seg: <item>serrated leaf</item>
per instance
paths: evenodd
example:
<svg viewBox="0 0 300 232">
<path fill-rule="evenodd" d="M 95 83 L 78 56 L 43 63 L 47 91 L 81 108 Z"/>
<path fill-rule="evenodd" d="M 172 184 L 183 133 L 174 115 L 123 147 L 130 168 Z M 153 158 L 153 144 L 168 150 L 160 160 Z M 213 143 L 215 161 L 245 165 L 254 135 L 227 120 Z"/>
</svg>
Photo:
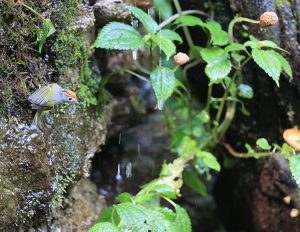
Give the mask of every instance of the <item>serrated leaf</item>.
<svg viewBox="0 0 300 232">
<path fill-rule="evenodd" d="M 155 42 L 157 46 L 159 46 L 161 50 L 165 53 L 167 60 L 173 55 L 176 53 L 176 47 L 174 43 L 169 39 L 161 36 L 158 32 L 156 36 L 152 38 L 154 42 Z"/>
<path fill-rule="evenodd" d="M 205 71 L 206 75 L 208 76 L 210 80 L 210 84 L 215 83 L 219 83 L 230 73 L 231 67 L 231 63 L 229 60 L 225 60 L 215 64 L 207 64 Z"/>
<path fill-rule="evenodd" d="M 253 98 L 253 90 L 251 86 L 244 84 L 240 84 L 238 88 L 238 95 L 241 97 L 250 99 Z"/>
<path fill-rule="evenodd" d="M 210 78 L 210 83 L 218 83 L 224 79 L 229 73 L 231 69 L 231 63 L 228 59 L 229 55 L 223 49 L 216 47 L 212 47 L 214 48 L 204 48 L 200 49 L 200 52 L 201 56 L 207 63 L 205 70 L 206 75 Z"/>
<path fill-rule="evenodd" d="M 242 51 L 246 49 L 244 45 L 237 43 L 233 43 L 231 44 L 226 47 L 225 47 L 224 51 L 225 49 L 225 52 Z"/>
<path fill-rule="evenodd" d="M 192 173 L 188 171 L 184 171 L 183 176 L 184 183 L 197 193 L 203 196 L 207 196 L 208 192 L 207 193 L 207 189 L 204 183 L 196 176 Z"/>
<path fill-rule="evenodd" d="M 125 50 L 132 49 L 130 50 L 135 50 L 141 47 L 144 43 L 142 38 L 138 31 L 136 30 L 132 27 L 128 25 L 122 23 L 116 22 L 112 22 L 103 27 L 103 28 L 98 35 L 93 45 L 93 47 L 99 48 L 114 49 Z"/>
<path fill-rule="evenodd" d="M 281 71 L 281 64 L 277 57 L 269 51 L 262 50 L 255 48 L 253 49 L 252 50 L 252 54 L 253 58 L 257 65 L 261 68 L 274 80 L 277 85 L 278 87 L 279 85 L 279 79 Z"/>
<path fill-rule="evenodd" d="M 123 230 L 127 229 L 127 230 L 143 232 L 152 231 L 167 231 L 171 224 L 162 213 L 158 212 L 159 211 L 150 210 L 140 205 L 136 205 L 131 203 L 125 203 L 114 206 L 121 219 L 119 226 L 123 228 Z"/>
<path fill-rule="evenodd" d="M 158 25 L 154 19 L 149 15 L 142 10 L 136 7 L 132 6 L 127 6 L 128 10 L 141 22 L 148 32 L 155 34 L 156 33 L 158 29 Z"/>
<path fill-rule="evenodd" d="M 223 46 L 228 44 L 230 40 L 230 37 L 227 32 L 222 30 L 222 28 L 220 24 L 214 21 L 210 21 L 212 22 L 207 22 L 207 23 L 203 25 L 207 28 L 211 35 L 211 41 L 213 45 Z"/>
<path fill-rule="evenodd" d="M 181 16 L 175 20 L 174 24 L 178 25 L 177 26 L 177 27 L 186 26 L 191 26 L 189 27 L 198 26 L 202 26 L 204 24 L 202 20 L 199 18 L 195 16 L 187 15 L 183 15 Z"/>
<path fill-rule="evenodd" d="M 300 189 L 300 155 L 295 156 L 291 157 L 289 159 L 289 164 L 292 175 L 298 186 Z"/>
<path fill-rule="evenodd" d="M 181 44 L 183 41 L 180 35 L 174 31 L 168 29 L 164 29 L 158 32 L 158 34 L 162 37 L 166 38 L 173 41 L 179 41 Z"/>
<path fill-rule="evenodd" d="M 277 49 L 281 51 L 287 52 L 287 53 L 289 52 L 281 48 L 275 43 L 272 41 L 268 40 L 264 40 L 262 41 L 257 41 L 257 43 L 259 47 L 259 48 L 263 48 L 264 47 Z"/>
<path fill-rule="evenodd" d="M 122 203 L 131 202 L 131 198 L 132 198 L 130 194 L 128 192 L 124 192 L 120 194 L 116 197 L 119 202 Z"/>
<path fill-rule="evenodd" d="M 158 67 L 151 73 L 150 78 L 150 80 L 156 96 L 158 109 L 162 110 L 165 101 L 171 96 L 174 91 L 176 84 L 174 72 L 168 68 L 162 67 Z"/>
<path fill-rule="evenodd" d="M 290 78 L 290 81 L 293 77 L 293 73 L 290 65 L 288 61 L 280 54 L 274 51 L 270 51 L 270 53 L 271 53 L 275 56 L 276 56 L 279 61 L 280 62 L 283 69 L 287 74 Z"/>
<path fill-rule="evenodd" d="M 121 230 L 113 224 L 108 222 L 104 222 L 102 223 L 98 223 L 96 224 L 87 231 L 89 232 L 121 232 Z"/>
<path fill-rule="evenodd" d="M 271 147 L 268 141 L 264 138 L 260 138 L 256 141 L 256 145 L 262 149 L 264 150 L 268 150 L 267 151 L 271 149 Z"/>
<path fill-rule="evenodd" d="M 176 210 L 176 218 L 175 223 L 176 221 L 177 232 L 190 232 L 192 231 L 190 218 L 189 217 L 185 209 L 181 207 L 178 205 L 177 204 L 175 208 Z"/>
</svg>

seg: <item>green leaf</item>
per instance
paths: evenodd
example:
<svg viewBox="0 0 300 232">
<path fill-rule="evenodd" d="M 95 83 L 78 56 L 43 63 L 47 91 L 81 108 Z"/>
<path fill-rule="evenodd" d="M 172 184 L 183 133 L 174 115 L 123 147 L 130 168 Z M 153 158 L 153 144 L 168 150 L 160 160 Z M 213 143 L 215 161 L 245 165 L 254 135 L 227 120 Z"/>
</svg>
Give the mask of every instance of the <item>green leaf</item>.
<svg viewBox="0 0 300 232">
<path fill-rule="evenodd" d="M 190 232 L 192 231 L 190 218 L 189 217 L 185 209 L 181 207 L 178 205 L 177 204 L 175 208 L 176 210 L 176 222 L 177 232 Z"/>
<path fill-rule="evenodd" d="M 132 199 L 131 195 L 127 192 L 124 192 L 122 193 L 117 196 L 117 200 L 121 203 L 131 202 L 132 200 Z"/>
<path fill-rule="evenodd" d="M 200 49 L 200 53 L 202 57 L 207 63 L 205 70 L 206 75 L 209 77 L 211 83 L 218 83 L 224 79 L 229 73 L 231 69 L 231 63 L 228 59 L 229 55 L 223 49 L 216 47 L 212 47 L 214 48 L 204 48 Z"/>
<path fill-rule="evenodd" d="M 127 6 L 128 10 L 141 22 L 148 32 L 155 34 L 158 29 L 158 25 L 153 18 L 142 10 L 136 7 L 132 6 Z"/>
<path fill-rule="evenodd" d="M 165 54 L 167 58 L 167 60 L 174 54 L 176 53 L 176 47 L 174 43 L 169 39 L 161 36 L 158 32 L 156 36 L 152 38 L 154 42 L 158 45 Z"/>
<path fill-rule="evenodd" d="M 171 69 L 163 67 L 158 67 L 151 73 L 150 78 L 150 80 L 156 96 L 157 102 L 157 106 L 160 111 L 163 107 L 165 102 L 172 94 L 174 90 L 176 85 L 174 72 Z"/>
<path fill-rule="evenodd" d="M 261 68 L 274 80 L 277 85 L 278 87 L 279 85 L 279 79 L 281 71 L 281 64 L 277 57 L 271 52 L 269 51 L 262 50 L 255 48 L 256 49 L 252 49 L 252 54 L 253 58 L 257 65 Z"/>
<path fill-rule="evenodd" d="M 260 138 L 256 141 L 256 145 L 262 149 L 265 150 L 270 150 L 271 148 L 270 144 L 268 142 L 265 138 Z"/>
<path fill-rule="evenodd" d="M 243 61 L 246 57 L 243 55 L 237 54 L 239 53 L 232 52 L 234 53 L 231 53 L 232 58 L 236 61 L 239 62 Z"/>
<path fill-rule="evenodd" d="M 228 44 L 230 40 L 230 38 L 227 32 L 223 31 L 221 25 L 218 23 L 214 21 L 210 21 L 212 22 L 207 22 L 207 23 L 203 25 L 207 28 L 211 35 L 211 41 L 213 45 L 223 46 Z"/>
<path fill-rule="evenodd" d="M 224 51 L 225 49 L 225 52 L 242 51 L 244 51 L 246 49 L 244 45 L 237 43 L 233 43 L 231 44 L 226 47 L 225 47 Z"/>
<path fill-rule="evenodd" d="M 144 43 L 142 38 L 137 30 L 130 26 L 122 23 L 117 22 L 113 22 L 103 27 L 103 28 L 98 35 L 93 45 L 93 47 L 100 48 L 112 49 L 129 50 L 127 49 L 135 50 L 141 47 Z"/>
<path fill-rule="evenodd" d="M 228 59 L 229 55 L 222 49 L 218 47 L 215 47 L 211 48 L 198 48 L 198 49 L 200 52 L 202 59 L 208 63 L 213 64 L 218 63 L 221 61 Z"/>
<path fill-rule="evenodd" d="M 39 42 L 39 51 L 41 54 L 42 48 L 47 38 L 55 32 L 56 30 L 50 19 L 46 19 L 44 18 L 42 19 L 43 23 L 41 30 L 39 27 L 34 26 L 34 29 L 36 33 L 37 37 L 37 42 Z"/>
<path fill-rule="evenodd" d="M 187 171 L 184 171 L 183 176 L 184 183 L 197 193 L 203 196 L 207 196 L 208 192 L 207 193 L 207 189 L 204 183 L 196 176 L 191 172 Z"/>
<path fill-rule="evenodd" d="M 164 29 L 158 32 L 158 34 L 162 37 L 166 38 L 172 41 L 179 41 L 181 44 L 183 41 L 180 35 L 174 31 L 168 29 Z"/>
<path fill-rule="evenodd" d="M 282 147 L 281 148 L 282 151 L 285 152 L 292 152 L 295 150 L 286 143 L 283 143 Z"/>
<path fill-rule="evenodd" d="M 240 84 L 238 88 L 238 95 L 241 97 L 250 99 L 253 98 L 253 90 L 251 86 L 244 84 Z"/>
<path fill-rule="evenodd" d="M 220 171 L 221 167 L 217 160 L 215 156 L 209 152 L 205 151 L 198 151 L 196 154 L 196 156 L 203 159 L 204 164 L 208 167 L 217 171 Z"/>
<path fill-rule="evenodd" d="M 185 136 L 180 142 L 180 143 L 176 149 L 176 151 L 180 157 L 183 157 L 188 158 L 194 155 L 198 150 L 197 143 L 193 138 L 192 140 L 189 136 Z"/>
<path fill-rule="evenodd" d="M 49 19 L 43 19 L 43 23 L 48 27 L 48 31 L 47 36 L 48 37 L 54 33 L 55 33 L 56 30 L 51 20 Z"/>
<path fill-rule="evenodd" d="M 298 186 L 300 189 L 300 155 L 295 156 L 291 157 L 289 159 L 289 164 L 292 175 Z"/>
<path fill-rule="evenodd" d="M 96 224 L 87 231 L 89 232 L 121 232 L 121 230 L 113 224 L 108 222 L 103 222 L 105 223 L 98 223 Z"/>
<path fill-rule="evenodd" d="M 164 214 L 154 210 L 150 210 L 140 205 L 136 205 L 131 203 L 125 203 L 114 206 L 121 219 L 119 226 L 124 229 L 121 231 L 128 230 L 141 232 L 154 231 L 159 231 L 163 232 L 168 230 L 171 225 L 170 221 L 168 221 Z"/>
<path fill-rule="evenodd" d="M 293 79 L 293 73 L 290 65 L 288 61 L 280 54 L 276 52 L 271 50 L 270 53 L 271 53 L 275 56 L 276 56 L 279 61 L 280 62 L 283 69 L 287 74 L 290 78 L 290 80 Z"/>
<path fill-rule="evenodd" d="M 202 20 L 199 18 L 195 16 L 187 15 L 183 15 L 181 16 L 175 20 L 174 24 L 177 24 L 177 27 L 186 26 L 192 26 L 190 27 L 197 26 L 202 26 L 204 24 Z"/>
<path fill-rule="evenodd" d="M 230 73 L 231 67 L 231 63 L 229 60 L 225 60 L 215 64 L 207 64 L 205 71 L 206 75 L 208 76 L 210 80 L 210 84 L 215 83 L 219 83 Z"/>
<path fill-rule="evenodd" d="M 260 49 L 261 48 L 265 47 L 270 48 L 277 49 L 281 51 L 287 52 L 287 53 L 289 52 L 281 48 L 275 43 L 272 41 L 268 40 L 264 40 L 262 41 L 257 41 L 257 43 Z"/>
</svg>

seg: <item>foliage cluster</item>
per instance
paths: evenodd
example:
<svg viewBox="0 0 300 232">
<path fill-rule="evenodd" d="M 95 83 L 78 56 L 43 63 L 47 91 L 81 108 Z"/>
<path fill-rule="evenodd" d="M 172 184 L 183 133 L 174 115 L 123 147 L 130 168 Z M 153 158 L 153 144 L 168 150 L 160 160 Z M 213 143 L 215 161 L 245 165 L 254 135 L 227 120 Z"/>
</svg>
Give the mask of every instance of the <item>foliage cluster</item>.
<svg viewBox="0 0 300 232">
<path fill-rule="evenodd" d="M 282 54 L 287 52 L 272 41 L 266 40 L 261 41 L 248 34 L 245 42 L 240 43 L 234 38 L 233 31 L 235 24 L 240 22 L 259 23 L 255 20 L 238 17 L 234 18 L 230 23 L 226 32 L 220 24 L 212 19 L 205 20 L 194 15 L 205 15 L 204 13 L 196 10 L 182 11 L 178 1 L 174 0 L 174 4 L 178 12 L 159 24 L 148 14 L 133 6 L 128 6 L 128 10 L 143 26 L 146 32 L 143 36 L 135 27 L 123 23 L 112 22 L 102 28 L 93 46 L 97 48 L 127 50 L 135 51 L 143 47 L 149 50 L 149 54 L 156 52 L 162 53 L 163 60 L 153 58 L 153 70 L 148 71 L 137 65 L 138 74 L 130 70 L 124 70 L 151 83 L 157 100 L 157 109 L 162 110 L 172 136 L 171 150 L 179 156 L 171 164 L 163 164 L 162 170 L 158 178 L 143 186 L 140 192 L 133 196 L 128 193 L 123 193 L 117 197 L 120 203 L 112 206 L 103 211 L 97 223 L 89 231 L 192 231 L 189 218 L 185 210 L 172 201 L 180 196 L 180 188 L 184 182 L 199 194 L 206 195 L 207 191 L 204 183 L 200 180 L 199 176 L 205 174 L 209 179 L 211 170 L 219 172 L 222 166 L 212 152 L 217 145 L 223 145 L 232 156 L 243 158 L 253 157 L 258 158 L 273 155 L 282 156 L 289 159 L 291 169 L 297 183 L 300 184 L 299 173 L 299 157 L 293 149 L 287 144 L 280 146 L 276 144 L 270 145 L 266 138 L 261 138 L 257 140 L 255 148 L 245 143 L 246 153 L 238 153 L 222 140 L 234 117 L 238 106 L 242 113 L 248 116 L 249 114 L 241 99 L 251 99 L 255 93 L 243 78 L 243 69 L 251 59 L 279 86 L 280 77 L 283 72 L 291 79 L 292 75 L 291 67 Z M 207 102 L 202 106 L 197 105 L 193 100 L 186 84 L 186 74 L 188 69 L 200 64 L 205 63 L 205 73 L 209 81 L 207 98 Z M 183 39 L 176 31 L 182 27 L 189 47 L 190 62 L 183 68 L 167 60 L 176 53 L 176 44 L 182 43 Z M 194 27 L 204 31 L 208 36 L 207 48 L 195 45 L 187 27 Z M 224 93 L 222 97 L 212 96 L 213 90 L 217 85 L 223 87 Z M 172 205 L 173 209 L 164 207 L 159 203 L 164 199 Z M 176 75 L 181 68 L 181 76 Z M 187 170 L 188 165 L 191 171 Z M 143 76 L 147 75 L 149 79 Z"/>
</svg>

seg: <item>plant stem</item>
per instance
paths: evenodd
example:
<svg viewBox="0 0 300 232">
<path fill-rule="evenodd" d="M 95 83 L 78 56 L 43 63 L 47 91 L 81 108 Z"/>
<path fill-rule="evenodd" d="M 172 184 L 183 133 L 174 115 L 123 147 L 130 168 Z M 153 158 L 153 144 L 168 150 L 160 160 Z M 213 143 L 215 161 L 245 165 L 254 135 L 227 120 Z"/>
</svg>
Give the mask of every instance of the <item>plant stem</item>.
<svg viewBox="0 0 300 232">
<path fill-rule="evenodd" d="M 183 30 L 186 38 L 187 40 L 187 42 L 190 48 L 194 46 L 194 44 L 190 33 L 187 27 L 185 26 L 183 26 Z M 174 4 L 176 9 L 179 14 L 179 15 L 183 15 L 182 12 L 183 12 L 178 0 L 173 0 Z"/>
<path fill-rule="evenodd" d="M 264 152 L 246 153 L 241 153 L 234 150 L 231 146 L 231 145 L 224 142 L 221 144 L 225 147 L 229 154 L 235 157 L 240 158 L 259 158 L 268 156 L 273 155 L 280 156 L 278 157 L 283 157 L 287 159 L 291 157 L 293 154 L 286 152 L 288 153 L 281 153 L 269 151 L 270 152 Z"/>
<path fill-rule="evenodd" d="M 138 78 L 139 78 L 144 81 L 149 82 L 150 82 L 148 79 L 130 70 L 126 69 L 124 71 L 137 77 Z"/>
<path fill-rule="evenodd" d="M 43 20 L 44 20 L 44 17 L 39 13 L 24 3 L 22 2 L 20 2 L 20 4 L 32 12 L 38 16 Z"/>
<path fill-rule="evenodd" d="M 142 67 L 142 66 L 137 59 L 133 59 L 134 63 L 137 68 L 138 69 L 145 74 L 150 75 L 151 72 L 148 70 Z"/>
<path fill-rule="evenodd" d="M 182 15 L 196 14 L 205 16 L 209 16 L 206 13 L 198 10 L 185 10 L 187 11 L 182 11 L 181 14 L 179 13 L 173 15 L 158 25 L 158 30 L 160 30 L 164 27 L 171 23 L 173 21 L 180 17 Z"/>
<path fill-rule="evenodd" d="M 235 17 L 230 23 L 228 29 L 228 33 L 230 37 L 231 43 L 233 43 L 234 42 L 233 29 L 236 23 L 241 22 L 247 22 L 255 24 L 259 24 L 260 22 L 256 20 L 248 19 L 250 18 L 239 17 Z"/>
</svg>

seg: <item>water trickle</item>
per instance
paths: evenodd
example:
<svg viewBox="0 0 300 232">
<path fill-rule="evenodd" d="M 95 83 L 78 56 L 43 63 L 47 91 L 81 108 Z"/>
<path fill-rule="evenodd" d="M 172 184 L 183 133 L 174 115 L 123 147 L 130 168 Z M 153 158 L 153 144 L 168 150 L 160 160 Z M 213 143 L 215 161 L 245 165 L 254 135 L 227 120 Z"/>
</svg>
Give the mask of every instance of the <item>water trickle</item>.
<svg viewBox="0 0 300 232">
<path fill-rule="evenodd" d="M 160 41 L 159 52 L 159 66 L 163 65 L 162 64 L 161 48 L 161 40 L 158 41 Z M 160 24 L 161 22 L 161 15 L 160 10 L 158 10 L 159 22 Z M 161 28 L 159 31 L 159 38 L 161 38 Z"/>
<path fill-rule="evenodd" d="M 160 100 L 159 100 L 157 104 L 157 108 L 160 110 L 162 110 L 164 106 L 164 101 Z"/>
<path fill-rule="evenodd" d="M 138 56 L 138 52 L 139 51 L 136 50 L 132 51 L 132 56 L 133 60 L 137 60 Z"/>
<path fill-rule="evenodd" d="M 122 134 L 122 132 L 120 132 L 119 135 L 119 146 L 121 144 Z"/>
<path fill-rule="evenodd" d="M 122 177 L 120 173 L 120 164 L 118 164 L 117 169 L 117 174 L 115 178 L 117 181 L 121 181 L 122 179 Z"/>
<path fill-rule="evenodd" d="M 138 152 L 138 156 L 141 156 L 140 144 L 138 144 L 137 148 Z"/>
<path fill-rule="evenodd" d="M 130 162 L 126 164 L 126 177 L 129 178 L 132 176 L 132 163 Z"/>
</svg>

